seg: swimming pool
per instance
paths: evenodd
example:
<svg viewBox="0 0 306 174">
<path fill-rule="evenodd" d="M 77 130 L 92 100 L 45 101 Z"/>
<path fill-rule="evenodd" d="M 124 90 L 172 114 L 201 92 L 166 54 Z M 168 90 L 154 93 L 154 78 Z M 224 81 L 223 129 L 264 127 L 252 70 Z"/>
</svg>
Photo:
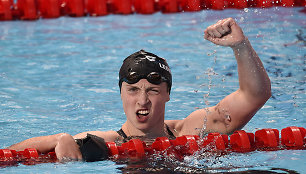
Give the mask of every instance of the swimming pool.
<svg viewBox="0 0 306 174">
<path fill-rule="evenodd" d="M 138 50 L 144 49 L 166 58 L 173 72 L 173 86 L 170 101 L 167 105 L 166 119 L 182 119 L 196 109 L 214 105 L 226 95 L 238 88 L 238 78 L 235 61 L 231 49 L 216 46 L 203 39 L 203 32 L 206 27 L 225 17 L 233 17 L 238 21 L 265 65 L 272 83 L 272 97 L 243 129 L 251 133 L 261 128 L 275 128 L 279 130 L 288 126 L 297 126 L 306 127 L 305 112 L 305 39 L 305 13 L 300 12 L 303 8 L 285 8 L 276 7 L 267 9 L 259 9 L 255 8 L 242 10 L 204 11 L 193 13 L 138 15 L 123 16 L 119 15 L 111 15 L 95 18 L 91 17 L 79 18 L 62 17 L 57 19 L 35 21 L 35 22 L 22 21 L 0 22 L 0 49 L 0 99 L 1 103 L 0 108 L 1 115 L 0 126 L 0 149 L 30 137 L 66 132 L 72 134 L 92 130 L 118 130 L 125 120 L 118 85 L 118 71 L 124 57 Z M 209 172 L 267 170 L 272 172 L 283 173 L 287 170 L 303 173 L 305 169 L 306 152 L 299 150 L 285 150 L 283 151 L 261 152 L 257 151 L 243 154 L 232 154 L 218 157 L 214 156 L 201 159 L 195 157 L 187 158 L 184 163 L 170 162 L 174 166 L 164 172 L 175 172 L 200 170 Z M 117 164 L 111 161 L 101 161 L 92 163 L 72 162 L 63 164 L 55 163 L 42 164 L 31 166 L 20 165 L 16 167 L 1 168 L 0 173 L 107 173 L 143 171 L 134 164 Z M 163 163 L 154 161 L 144 165 L 165 167 Z"/>
</svg>

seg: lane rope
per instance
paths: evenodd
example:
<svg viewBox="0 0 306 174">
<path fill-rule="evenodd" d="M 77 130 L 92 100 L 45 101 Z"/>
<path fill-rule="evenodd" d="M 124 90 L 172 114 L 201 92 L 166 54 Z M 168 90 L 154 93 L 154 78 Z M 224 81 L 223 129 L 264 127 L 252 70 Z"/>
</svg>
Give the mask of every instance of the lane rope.
<svg viewBox="0 0 306 174">
<path fill-rule="evenodd" d="M 17 0 L 15 3 L 14 0 L 0 0 L 0 21 L 11 20 L 36 20 L 42 18 L 58 18 L 62 16 L 80 17 L 87 16 L 103 16 L 111 14 L 119 14 L 126 15 L 135 13 L 140 14 L 152 14 L 157 12 L 166 13 L 193 12 L 203 10 L 221 10 L 233 8 L 237 9 L 254 8 L 269 8 L 274 6 L 287 7 L 306 7 L 306 0 L 216 0 L 144 0 L 71 0 Z"/>
<path fill-rule="evenodd" d="M 147 146 L 146 143 L 138 139 L 132 139 L 129 141 L 118 146 L 115 142 L 106 142 L 109 154 L 109 159 L 114 160 L 123 160 L 127 159 L 132 160 L 140 160 L 155 154 L 167 156 L 171 156 L 181 161 L 186 156 L 193 155 L 198 152 L 216 152 L 229 153 L 233 152 L 244 153 L 254 151 L 272 151 L 293 149 L 294 150 L 306 150 L 306 129 L 302 127 L 291 126 L 281 130 L 281 137 L 279 137 L 279 130 L 270 128 L 258 130 L 254 133 L 249 133 L 243 130 L 236 131 L 230 136 L 217 133 L 210 133 L 202 139 L 196 135 L 189 135 L 178 137 L 174 140 L 170 140 L 166 137 L 160 137 L 156 138 L 152 145 Z M 46 154 L 41 153 L 35 149 L 31 148 L 28 148 L 23 151 L 18 151 L 6 149 L 0 149 L 0 167 L 4 167 L 17 165 L 20 163 L 25 165 L 29 165 L 52 162 L 56 162 L 57 158 L 55 152 L 50 152 Z"/>
</svg>

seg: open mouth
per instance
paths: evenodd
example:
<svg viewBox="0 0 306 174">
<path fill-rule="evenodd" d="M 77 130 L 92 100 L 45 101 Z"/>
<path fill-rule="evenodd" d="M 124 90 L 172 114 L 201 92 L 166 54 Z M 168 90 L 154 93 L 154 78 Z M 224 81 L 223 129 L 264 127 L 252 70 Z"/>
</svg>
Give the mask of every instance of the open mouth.
<svg viewBox="0 0 306 174">
<path fill-rule="evenodd" d="M 147 116 L 149 114 L 149 110 L 140 110 L 136 113 L 138 117 Z"/>
<path fill-rule="evenodd" d="M 149 116 L 150 112 L 148 109 L 142 109 L 140 110 L 139 110 L 136 112 L 137 118 L 138 121 L 142 123 L 144 123 L 148 121 L 149 117 L 148 114 Z"/>
</svg>

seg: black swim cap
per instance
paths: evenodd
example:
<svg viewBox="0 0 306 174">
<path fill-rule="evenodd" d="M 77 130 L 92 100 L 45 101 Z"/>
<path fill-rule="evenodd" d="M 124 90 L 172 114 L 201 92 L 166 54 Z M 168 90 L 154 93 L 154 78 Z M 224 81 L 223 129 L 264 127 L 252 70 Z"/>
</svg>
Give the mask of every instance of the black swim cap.
<svg viewBox="0 0 306 174">
<path fill-rule="evenodd" d="M 168 85 L 168 92 L 170 93 L 172 82 L 172 77 L 170 69 L 165 59 L 161 58 L 156 55 L 152 53 L 147 52 L 143 50 L 139 50 L 141 51 L 136 52 L 129 56 L 124 60 L 119 73 L 119 84 L 120 90 L 121 92 L 122 81 L 126 82 L 130 84 L 132 84 L 136 83 L 141 79 L 147 79 L 150 83 L 155 84 L 159 84 L 162 82 L 166 82 Z"/>
</svg>

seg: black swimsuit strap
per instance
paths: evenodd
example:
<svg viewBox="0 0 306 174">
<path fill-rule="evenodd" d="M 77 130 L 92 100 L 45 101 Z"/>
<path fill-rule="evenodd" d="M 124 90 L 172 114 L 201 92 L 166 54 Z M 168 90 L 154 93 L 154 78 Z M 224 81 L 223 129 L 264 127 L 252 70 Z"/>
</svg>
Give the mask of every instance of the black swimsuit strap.
<svg viewBox="0 0 306 174">
<path fill-rule="evenodd" d="M 116 132 L 125 139 L 128 138 L 124 131 L 122 129 L 122 128 Z"/>
<path fill-rule="evenodd" d="M 166 124 L 165 123 L 168 134 L 171 138 L 175 138 L 175 136 L 171 130 L 170 129 L 168 125 Z M 128 138 L 128 137 L 122 129 L 122 128 L 116 132 L 125 139 Z"/>
<path fill-rule="evenodd" d="M 175 136 L 171 130 L 170 129 L 168 125 L 166 124 L 165 123 L 167 131 L 169 136 L 173 138 L 175 138 Z"/>
</svg>

